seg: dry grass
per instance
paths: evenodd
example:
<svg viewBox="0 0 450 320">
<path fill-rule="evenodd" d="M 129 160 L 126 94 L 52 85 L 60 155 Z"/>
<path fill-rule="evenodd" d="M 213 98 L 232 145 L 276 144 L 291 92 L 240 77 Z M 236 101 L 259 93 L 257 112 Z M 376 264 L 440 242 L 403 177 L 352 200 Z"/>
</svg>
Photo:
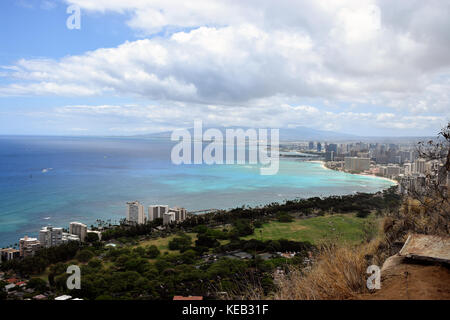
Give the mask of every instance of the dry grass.
<svg viewBox="0 0 450 320">
<path fill-rule="evenodd" d="M 274 298 L 280 300 L 304 300 L 327 299 L 349 299 L 365 290 L 365 274 L 368 263 L 365 252 L 367 252 L 359 247 L 337 246 L 324 246 L 317 257 L 317 261 L 309 272 L 295 268 L 291 268 L 290 272 L 285 276 L 280 278 L 278 285 L 279 289 Z"/>
<path fill-rule="evenodd" d="M 314 263 L 309 270 L 302 269 L 297 267 L 291 267 L 287 275 L 279 278 L 278 285 L 278 289 L 274 296 L 274 299 L 283 300 L 338 300 L 353 299 L 362 293 L 367 293 L 366 281 L 367 277 L 366 271 L 368 266 L 373 264 L 381 266 L 383 262 L 389 255 L 387 251 L 388 246 L 383 235 L 381 234 L 366 243 L 360 245 L 354 246 L 347 244 L 336 244 L 336 242 L 322 245 L 321 249 L 315 259 Z"/>
</svg>

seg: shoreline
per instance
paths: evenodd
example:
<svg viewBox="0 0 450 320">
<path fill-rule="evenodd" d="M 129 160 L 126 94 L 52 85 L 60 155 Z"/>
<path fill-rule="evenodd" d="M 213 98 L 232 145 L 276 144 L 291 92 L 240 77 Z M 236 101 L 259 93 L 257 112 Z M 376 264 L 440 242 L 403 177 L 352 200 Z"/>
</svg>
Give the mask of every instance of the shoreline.
<svg viewBox="0 0 450 320">
<path fill-rule="evenodd" d="M 362 176 L 376 178 L 383 179 L 391 182 L 395 185 L 398 185 L 398 182 L 395 180 L 384 177 L 373 175 L 375 174 L 371 174 L 353 173 L 347 172 L 339 170 L 335 170 L 327 167 L 325 165 L 325 161 L 321 160 L 311 160 L 307 162 L 310 162 L 317 163 L 321 164 L 321 167 L 327 170 L 329 170 L 346 173 L 349 174 Z"/>
</svg>

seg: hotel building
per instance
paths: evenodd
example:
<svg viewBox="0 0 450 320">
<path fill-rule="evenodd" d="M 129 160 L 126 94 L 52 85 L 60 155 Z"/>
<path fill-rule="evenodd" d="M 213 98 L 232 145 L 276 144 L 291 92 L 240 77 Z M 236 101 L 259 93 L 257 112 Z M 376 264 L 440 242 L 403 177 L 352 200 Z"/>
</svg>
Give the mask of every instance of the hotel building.
<svg viewBox="0 0 450 320">
<path fill-rule="evenodd" d="M 42 228 L 39 233 L 39 241 L 42 247 L 47 248 L 55 246 L 60 245 L 63 243 L 63 232 L 62 228 L 56 228 L 51 226 L 47 226 L 47 227 Z"/>
<path fill-rule="evenodd" d="M 78 236 L 81 241 L 84 242 L 87 234 L 87 225 L 84 224 L 79 222 L 71 222 L 69 228 L 69 232 L 70 234 Z"/>
<path fill-rule="evenodd" d="M 370 158 L 347 157 L 346 157 L 344 158 L 345 164 L 345 170 L 352 172 L 361 172 L 367 170 L 369 170 L 370 166 Z"/>
<path fill-rule="evenodd" d="M 144 224 L 146 221 L 146 219 L 144 211 L 144 207 L 141 203 L 137 201 L 132 201 L 134 202 L 127 202 L 127 214 L 126 219 L 128 223 L 137 224 Z"/>
<path fill-rule="evenodd" d="M 164 213 L 168 213 L 169 209 L 168 205 L 150 205 L 148 209 L 148 217 L 149 221 L 152 221 L 158 218 L 163 218 Z"/>
</svg>

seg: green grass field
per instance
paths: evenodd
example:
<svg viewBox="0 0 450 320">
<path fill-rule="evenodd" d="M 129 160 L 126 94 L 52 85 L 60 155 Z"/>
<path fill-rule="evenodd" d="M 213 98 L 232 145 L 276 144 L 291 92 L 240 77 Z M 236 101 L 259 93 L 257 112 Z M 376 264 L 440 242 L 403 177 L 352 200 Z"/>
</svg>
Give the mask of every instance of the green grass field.
<svg viewBox="0 0 450 320">
<path fill-rule="evenodd" d="M 370 222 L 374 222 L 377 220 L 372 215 L 366 218 L 359 218 L 352 214 L 336 214 L 325 216 L 317 217 L 306 219 L 297 219 L 289 223 L 285 223 L 274 221 L 264 224 L 262 228 L 256 228 L 254 234 L 243 238 L 247 240 L 249 239 L 268 240 L 285 239 L 299 241 L 308 241 L 314 244 L 318 244 L 327 240 L 352 243 L 358 243 L 362 241 L 364 234 L 364 225 Z"/>
<path fill-rule="evenodd" d="M 145 247 L 146 246 L 154 245 L 162 252 L 160 253 L 169 252 L 178 252 L 178 249 L 177 251 L 173 251 L 169 250 L 168 245 L 168 244 L 173 238 L 177 236 L 178 235 L 172 235 L 167 237 L 143 241 L 142 241 L 137 245 L 132 247 L 135 248 L 141 246 Z M 192 240 L 193 245 L 194 244 L 196 239 L 197 239 L 197 234 L 195 233 L 185 233 L 190 236 Z"/>
</svg>

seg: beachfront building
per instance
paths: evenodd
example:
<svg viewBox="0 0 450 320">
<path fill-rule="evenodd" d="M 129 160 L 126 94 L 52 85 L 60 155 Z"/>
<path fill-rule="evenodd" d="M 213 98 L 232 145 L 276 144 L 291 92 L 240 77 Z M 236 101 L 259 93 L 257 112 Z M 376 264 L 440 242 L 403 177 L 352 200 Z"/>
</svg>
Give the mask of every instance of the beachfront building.
<svg viewBox="0 0 450 320">
<path fill-rule="evenodd" d="M 39 241 L 42 247 L 47 248 L 60 245 L 63 243 L 63 232 L 62 228 L 56 228 L 51 226 L 47 226 L 47 227 L 42 228 L 39 233 Z"/>
<path fill-rule="evenodd" d="M 169 209 L 168 205 L 152 205 L 148 207 L 148 217 L 149 221 L 152 221 L 158 218 L 163 218 L 163 215 L 169 211 Z"/>
<path fill-rule="evenodd" d="M 84 242 L 87 234 L 87 225 L 84 224 L 79 222 L 71 222 L 69 228 L 69 232 L 70 234 L 78 236 L 81 241 Z"/>
<path fill-rule="evenodd" d="M 176 221 L 175 218 L 175 212 L 169 211 L 168 213 L 164 213 L 163 216 L 163 225 L 166 225 Z"/>
<path fill-rule="evenodd" d="M 369 170 L 370 166 L 370 158 L 347 157 L 346 157 L 344 159 L 345 162 L 344 167 L 346 171 L 353 172 L 361 172 L 367 170 Z"/>
<path fill-rule="evenodd" d="M 17 258 L 20 257 L 20 251 L 13 248 L 6 248 L 0 250 L 0 262 L 7 261 L 9 261 Z"/>
<path fill-rule="evenodd" d="M 396 165 L 388 165 L 386 168 L 386 172 L 385 176 L 391 179 L 398 177 L 402 172 L 400 167 Z"/>
<path fill-rule="evenodd" d="M 27 257 L 34 256 L 36 252 L 40 249 L 41 246 L 39 240 L 36 238 L 25 236 L 22 238 L 20 238 L 19 242 L 19 246 L 20 256 L 23 257 Z"/>
<path fill-rule="evenodd" d="M 144 224 L 146 221 L 146 219 L 144 211 L 144 206 L 138 201 L 135 201 L 131 202 L 127 202 L 127 214 L 126 219 L 128 223 L 135 224 Z"/>
</svg>

